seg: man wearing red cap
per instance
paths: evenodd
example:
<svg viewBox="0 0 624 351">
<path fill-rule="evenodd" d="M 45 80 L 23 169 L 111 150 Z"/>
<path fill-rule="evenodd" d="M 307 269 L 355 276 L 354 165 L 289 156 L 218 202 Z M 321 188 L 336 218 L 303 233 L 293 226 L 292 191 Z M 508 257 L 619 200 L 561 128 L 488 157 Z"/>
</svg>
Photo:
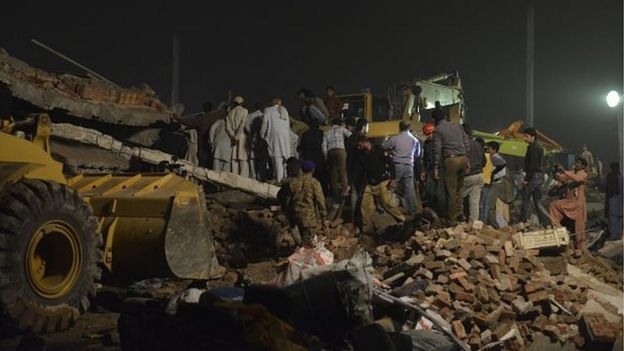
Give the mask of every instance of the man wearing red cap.
<svg viewBox="0 0 624 351">
<path fill-rule="evenodd" d="M 446 211 L 445 189 L 442 181 L 434 178 L 433 138 L 435 127 L 433 123 L 427 123 L 423 125 L 422 130 L 426 140 L 423 143 L 423 147 L 422 170 L 420 174 L 420 179 L 423 183 L 423 202 L 426 203 L 427 207 L 431 208 L 439 215 L 443 215 Z"/>
</svg>

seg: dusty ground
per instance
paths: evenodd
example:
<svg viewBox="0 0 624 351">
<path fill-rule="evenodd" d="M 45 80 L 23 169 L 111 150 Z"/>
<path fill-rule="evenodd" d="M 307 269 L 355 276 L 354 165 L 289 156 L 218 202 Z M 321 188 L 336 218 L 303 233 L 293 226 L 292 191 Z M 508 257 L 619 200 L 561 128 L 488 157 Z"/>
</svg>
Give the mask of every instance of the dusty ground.
<svg viewBox="0 0 624 351">
<path fill-rule="evenodd" d="M 134 296 L 143 294 L 164 296 L 172 295 L 190 285 L 190 281 L 168 280 L 160 288 L 151 291 L 121 287 L 103 286 L 92 306 L 92 311 L 82 315 L 75 325 L 66 331 L 38 336 L 30 335 L 18 335 L 0 340 L 0 350 L 5 351 L 37 351 L 41 350 L 52 351 L 71 351 L 78 350 L 111 351 L 121 350 L 117 323 L 122 301 L 127 296 Z M 275 267 L 276 261 L 266 261 L 255 263 L 251 263 L 244 269 L 237 271 L 229 270 L 222 279 L 210 281 L 207 284 L 211 287 L 234 285 L 238 280 L 243 278 L 254 283 L 262 283 L 271 281 L 275 275 Z"/>
<path fill-rule="evenodd" d="M 67 351 L 80 350 L 97 350 L 110 351 L 121 350 L 117 328 L 118 313 L 90 313 L 83 314 L 74 327 L 62 332 L 54 333 L 41 336 L 31 336 L 27 335 L 14 337 L 9 339 L 0 340 L 0 349 L 9 351 L 14 350 L 44 350 L 48 351 L 59 350 Z"/>
</svg>

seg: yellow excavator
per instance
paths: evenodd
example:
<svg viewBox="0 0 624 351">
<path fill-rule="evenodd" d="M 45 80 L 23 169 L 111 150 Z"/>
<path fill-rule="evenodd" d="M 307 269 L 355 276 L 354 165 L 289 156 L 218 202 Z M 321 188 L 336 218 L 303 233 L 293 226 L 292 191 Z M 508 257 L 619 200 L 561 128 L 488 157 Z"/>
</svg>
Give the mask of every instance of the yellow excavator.
<svg viewBox="0 0 624 351">
<path fill-rule="evenodd" d="M 209 219 L 202 187 L 173 173 L 80 175 L 65 179 L 63 172 L 63 164 L 54 160 L 50 152 L 51 120 L 46 114 L 37 114 L 23 121 L 0 120 L 0 328 L 14 327 L 39 333 L 65 329 L 88 309 L 103 268 L 116 278 L 132 280 L 154 277 L 177 277 L 187 279 L 208 279 L 222 273 L 222 267 L 218 264 L 209 226 Z"/>
</svg>

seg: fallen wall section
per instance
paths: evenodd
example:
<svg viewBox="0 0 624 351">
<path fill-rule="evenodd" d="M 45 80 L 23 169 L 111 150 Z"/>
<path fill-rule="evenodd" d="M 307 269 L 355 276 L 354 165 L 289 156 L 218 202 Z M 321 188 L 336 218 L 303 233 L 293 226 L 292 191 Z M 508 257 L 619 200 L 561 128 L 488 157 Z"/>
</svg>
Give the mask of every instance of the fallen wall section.
<svg viewBox="0 0 624 351">
<path fill-rule="evenodd" d="M 216 171 L 197 166 L 185 160 L 175 160 L 173 155 L 157 150 L 141 147 L 134 147 L 128 146 L 110 136 L 95 130 L 70 124 L 61 123 L 52 125 L 52 136 L 57 138 L 74 141 L 89 145 L 93 145 L 117 154 L 128 159 L 134 157 L 148 163 L 157 165 L 162 162 L 166 162 L 180 166 L 180 170 L 186 172 L 194 178 L 200 181 L 210 182 L 245 191 L 266 199 L 272 199 L 276 198 L 279 187 L 227 172 Z"/>
</svg>

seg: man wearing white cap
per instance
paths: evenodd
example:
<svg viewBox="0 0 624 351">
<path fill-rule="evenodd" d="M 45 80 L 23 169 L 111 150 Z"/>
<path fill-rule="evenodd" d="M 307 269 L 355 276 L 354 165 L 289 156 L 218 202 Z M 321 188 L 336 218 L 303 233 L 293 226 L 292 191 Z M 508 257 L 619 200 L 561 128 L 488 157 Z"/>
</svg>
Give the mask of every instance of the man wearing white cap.
<svg viewBox="0 0 624 351">
<path fill-rule="evenodd" d="M 232 148 L 231 165 L 231 171 L 232 173 L 247 177 L 249 176 L 249 169 L 247 161 L 248 157 L 246 145 L 246 141 L 245 128 L 247 124 L 248 110 L 242 106 L 244 99 L 237 95 L 234 99 L 234 106 L 227 114 L 225 123 L 226 125 L 226 131 L 231 139 Z"/>
</svg>

